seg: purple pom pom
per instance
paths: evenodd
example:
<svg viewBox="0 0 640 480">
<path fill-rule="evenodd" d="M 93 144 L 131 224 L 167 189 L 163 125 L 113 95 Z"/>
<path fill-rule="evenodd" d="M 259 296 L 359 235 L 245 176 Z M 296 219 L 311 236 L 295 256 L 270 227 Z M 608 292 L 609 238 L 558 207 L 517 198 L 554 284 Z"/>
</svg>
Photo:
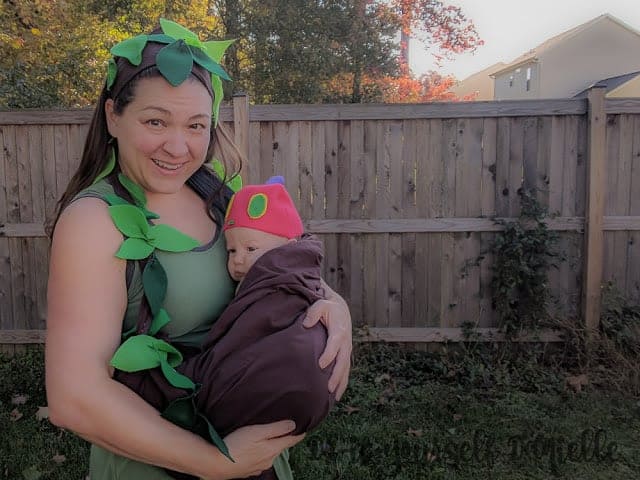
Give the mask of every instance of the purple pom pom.
<svg viewBox="0 0 640 480">
<path fill-rule="evenodd" d="M 278 176 L 273 176 L 268 179 L 265 183 L 266 184 L 276 184 L 278 183 L 284 185 L 285 183 L 284 177 L 280 175 L 276 175 Z"/>
</svg>

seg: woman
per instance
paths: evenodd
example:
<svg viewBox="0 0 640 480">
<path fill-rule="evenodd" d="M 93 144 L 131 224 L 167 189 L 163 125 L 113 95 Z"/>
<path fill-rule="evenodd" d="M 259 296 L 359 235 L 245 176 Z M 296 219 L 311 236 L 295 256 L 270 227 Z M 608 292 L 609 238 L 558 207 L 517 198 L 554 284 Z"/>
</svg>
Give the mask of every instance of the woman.
<svg viewBox="0 0 640 480">
<path fill-rule="evenodd" d="M 141 208 L 153 224 L 167 225 L 199 244 L 196 248 L 168 251 L 154 247 L 158 240 L 147 235 L 152 260 L 162 264 L 167 280 L 162 304 L 170 321 L 159 332 L 184 347 L 196 347 L 231 297 L 234 289 L 227 275 L 224 240 L 220 233 L 229 193 L 204 164 L 215 155 L 224 163 L 224 171 L 231 172 L 238 157 L 222 127 L 216 127 L 220 76 L 225 76 L 218 63 L 224 47 L 200 43 L 197 37 L 173 23 L 164 21 L 160 32 L 121 43 L 112 50 L 118 61 L 110 64 L 108 80 L 100 96 L 88 134 L 82 161 L 62 199 L 52 242 L 48 296 L 46 367 L 50 421 L 73 431 L 92 443 L 91 479 L 169 479 L 162 467 L 207 479 L 244 478 L 268 470 L 274 464 L 278 478 L 291 477 L 283 452 L 304 437 L 290 435 L 296 426 L 289 421 L 240 428 L 223 439 L 236 463 L 232 463 L 214 445 L 166 420 L 140 398 L 113 379 L 109 363 L 127 331 L 139 328 L 145 305 L 154 304 L 152 290 L 142 283 L 144 265 L 127 259 L 123 230 L 111 205 L 123 198 Z M 322 320 L 328 331 L 328 342 L 319 364 L 323 368 L 336 361 L 328 387 L 339 399 L 347 385 L 351 347 L 351 325 L 347 306 L 339 296 L 327 288 L 328 298 L 315 303 L 308 311 L 308 327 Z"/>
</svg>

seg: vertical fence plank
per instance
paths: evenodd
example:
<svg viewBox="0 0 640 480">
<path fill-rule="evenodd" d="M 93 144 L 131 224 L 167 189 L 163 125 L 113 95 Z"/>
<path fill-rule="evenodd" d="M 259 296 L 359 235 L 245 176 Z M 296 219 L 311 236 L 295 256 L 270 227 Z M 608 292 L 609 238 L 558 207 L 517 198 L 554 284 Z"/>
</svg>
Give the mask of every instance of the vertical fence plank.
<svg viewBox="0 0 640 480">
<path fill-rule="evenodd" d="M 353 120 L 350 126 L 350 151 L 349 155 L 350 169 L 349 200 L 349 217 L 353 219 L 359 219 L 363 217 L 364 199 L 364 188 L 366 180 L 364 162 L 364 122 Z M 363 293 L 364 277 L 364 239 L 362 234 L 350 234 L 349 239 L 350 258 L 347 265 L 350 275 L 349 297 L 350 301 L 349 305 L 354 325 L 359 327 L 365 325 L 364 312 L 364 297 Z"/>
<path fill-rule="evenodd" d="M 338 141 L 338 121 L 325 122 L 325 129 L 324 133 L 325 139 L 324 170 L 324 202 L 325 206 L 323 218 L 337 218 L 338 214 L 338 152 L 339 148 Z M 324 243 L 325 249 L 326 277 L 325 279 L 328 285 L 335 290 L 339 290 L 338 285 L 338 270 L 339 264 L 337 234 L 327 234 Z"/>
<path fill-rule="evenodd" d="M 429 211 L 431 202 L 430 195 L 431 181 L 429 167 L 431 159 L 430 145 L 432 140 L 429 120 L 415 120 L 414 126 L 415 144 L 414 148 L 415 162 L 415 218 L 425 219 L 429 218 Z M 414 327 L 427 327 L 430 304 L 429 296 L 430 292 L 428 282 L 429 277 L 439 273 L 431 271 L 431 266 L 429 262 L 429 243 L 430 235 L 425 233 L 416 233 L 415 238 L 415 250 L 414 259 L 415 263 L 414 282 Z"/>
<path fill-rule="evenodd" d="M 455 217 L 480 217 L 482 210 L 482 150 L 483 124 L 482 119 L 462 119 L 457 122 L 458 134 L 459 154 L 456 159 L 455 208 Z M 477 326 L 480 315 L 480 277 L 479 272 L 480 238 L 478 233 L 469 232 L 456 234 L 455 267 L 454 275 L 456 291 L 455 295 L 457 306 L 456 327 L 463 322 L 470 322 Z"/>
<path fill-rule="evenodd" d="M 487 118 L 483 120 L 482 145 L 481 198 L 481 215 L 486 218 L 494 216 L 496 212 L 496 194 L 497 130 L 497 118 Z M 494 259 L 491 249 L 495 236 L 491 233 L 480 233 L 480 253 L 481 257 L 480 264 L 479 281 L 480 309 L 478 327 L 487 327 L 496 325 L 496 316 L 493 308 L 491 282 L 493 276 L 492 267 Z"/>
<path fill-rule="evenodd" d="M 629 297 L 631 301 L 636 303 L 640 302 L 640 231 L 634 231 L 629 234 L 629 240 L 627 248 L 626 283 L 627 288 L 626 293 Z M 633 123 L 633 135 L 632 156 L 630 180 L 630 194 L 629 199 L 628 214 L 632 216 L 640 216 L 640 195 L 636 192 L 640 192 L 640 115 L 635 115 Z"/>
<path fill-rule="evenodd" d="M 390 158 L 386 151 L 389 132 L 388 131 L 388 121 L 377 121 L 377 135 L 375 159 L 376 165 L 375 177 L 377 184 L 375 202 L 375 218 L 388 218 L 391 203 L 390 186 Z M 376 313 L 376 327 L 389 327 L 389 262 L 390 256 L 389 233 L 378 233 L 374 235 L 375 239 L 376 287 L 377 293 L 375 297 Z"/>
<path fill-rule="evenodd" d="M 244 163 L 241 174 L 244 183 L 249 184 L 256 184 L 261 181 L 259 167 L 260 163 L 261 143 L 261 122 L 249 122 L 249 156 L 247 159 L 246 166 Z"/>
<path fill-rule="evenodd" d="M 364 166 L 364 201 L 363 218 L 375 218 L 376 186 L 376 147 L 378 131 L 376 121 L 369 120 L 364 122 L 363 162 Z M 376 293 L 377 289 L 376 278 L 376 235 L 369 234 L 364 236 L 363 257 L 363 273 L 364 277 L 363 292 L 363 313 L 366 324 L 370 326 L 376 326 Z"/>
<path fill-rule="evenodd" d="M 585 251 L 583 317 L 587 331 L 592 334 L 596 334 L 599 323 L 601 304 L 601 292 L 603 249 L 603 237 L 602 226 L 605 200 L 604 196 L 606 185 L 605 151 L 606 147 L 606 115 L 604 111 L 604 88 L 597 87 L 590 90 L 588 96 L 589 109 L 588 114 L 589 122 L 587 188 L 587 199 L 585 221 Z"/>
<path fill-rule="evenodd" d="M 10 239 L 2 237 L 0 237 L 0 330 L 12 329 L 14 324 L 12 303 L 13 303 L 12 287 Z M 0 126 L 0 223 L 7 223 L 9 218 L 9 205 L 12 200 L 7 180 L 8 172 L 11 162 L 15 162 L 15 157 L 10 157 L 14 152 L 15 136 L 14 131 L 14 127 L 8 126 Z M 8 345 L 0 344 L 0 353 L 13 354 L 15 349 L 12 345 Z"/>
<path fill-rule="evenodd" d="M 620 133 L 621 131 L 619 123 L 621 119 L 621 115 L 608 115 L 606 123 L 606 163 L 612 167 L 607 173 L 604 211 L 604 215 L 615 215 L 617 193 L 618 173 L 618 167 L 620 155 Z M 611 280 L 615 282 L 617 273 L 614 269 L 615 257 L 615 244 L 616 232 L 603 232 L 603 281 Z"/>
<path fill-rule="evenodd" d="M 31 279 L 29 283 L 28 301 L 32 304 L 32 315 L 28 320 L 28 329 L 44 329 L 46 314 L 46 281 L 48 270 L 48 243 L 46 239 L 40 238 L 32 238 L 25 242 L 23 253 L 23 262 L 29 265 Z M 45 225 L 46 221 L 44 178 L 45 174 L 43 149 L 44 145 L 44 129 L 39 125 L 35 128 L 29 128 L 29 158 L 31 185 L 31 194 L 33 209 L 32 222 Z"/>
<path fill-rule="evenodd" d="M 259 160 L 256 165 L 252 166 L 254 169 L 253 176 L 258 183 L 266 181 L 272 174 L 273 170 L 273 161 L 274 149 L 279 148 L 274 139 L 273 122 L 263 122 L 260 126 L 260 151 Z"/>
<path fill-rule="evenodd" d="M 426 176 L 427 188 L 426 197 L 428 202 L 425 208 L 427 218 L 435 218 L 444 216 L 444 202 L 447 186 L 443 153 L 445 149 L 444 142 L 444 120 L 428 120 L 429 127 L 428 156 L 425 160 L 424 176 Z M 428 304 L 426 326 L 437 327 L 445 323 L 443 319 L 443 301 L 444 291 L 448 291 L 445 284 L 448 280 L 443 247 L 445 241 L 450 243 L 452 238 L 451 234 L 432 233 L 434 234 L 425 234 L 425 238 L 428 262 L 427 280 L 427 298 Z"/>
<path fill-rule="evenodd" d="M 7 196 L 7 222 L 20 223 L 21 219 L 21 204 L 18 165 L 19 160 L 17 139 L 19 127 L 4 127 L 5 136 L 4 143 L 5 157 L 7 161 L 5 165 L 5 177 Z M 24 322 L 26 318 L 24 276 L 22 265 L 22 252 L 19 238 L 8 238 L 10 283 L 11 287 L 11 323 L 3 326 L 3 328 L 14 329 L 24 328 Z M 15 352 L 15 345 L 5 350 L 11 353 Z"/>
<path fill-rule="evenodd" d="M 389 159 L 384 162 L 389 165 L 389 180 L 388 184 L 390 201 L 387 211 L 387 218 L 398 218 L 402 217 L 403 189 L 404 185 L 402 164 L 403 160 L 403 148 L 404 140 L 403 123 L 399 121 L 388 122 L 384 154 Z M 389 236 L 389 268 L 388 272 L 389 284 L 388 299 L 389 319 L 387 324 L 392 327 L 400 327 L 402 323 L 402 289 L 403 285 L 402 276 L 402 234 L 392 232 Z"/>
<path fill-rule="evenodd" d="M 338 125 L 337 173 L 337 214 L 335 218 L 344 219 L 348 219 L 350 215 L 350 208 L 351 164 L 349 156 L 351 152 L 351 126 L 349 121 L 340 121 Z M 337 266 L 337 286 L 338 290 L 345 300 L 350 304 L 350 277 L 351 273 L 349 268 L 350 258 L 350 243 L 348 234 L 337 234 L 337 251 L 338 255 Z"/>
<path fill-rule="evenodd" d="M 608 174 L 612 174 L 611 170 L 617 170 L 617 181 L 614 189 L 613 204 L 609 207 L 613 215 L 620 216 L 627 216 L 629 211 L 629 205 L 631 170 L 633 143 L 633 117 L 629 115 L 620 115 L 618 125 L 620 133 L 619 150 L 616 159 L 609 158 L 607 162 Z M 623 292 L 627 291 L 626 278 L 627 252 L 627 246 L 629 239 L 629 233 L 625 230 L 615 232 L 608 232 L 607 235 L 612 237 L 613 256 L 611 277 L 603 277 L 613 280 L 618 288 Z"/>
<path fill-rule="evenodd" d="M 515 117 L 511 119 L 509 147 L 509 160 L 508 195 L 508 202 L 509 206 L 508 217 L 516 217 L 520 215 L 520 198 L 519 193 L 523 184 L 524 162 L 524 130 L 525 118 L 521 117 Z"/>
<path fill-rule="evenodd" d="M 402 126 L 402 169 L 397 173 L 402 175 L 402 197 L 401 212 L 402 218 L 416 218 L 416 205 L 415 201 L 416 193 L 416 145 L 417 139 L 416 132 L 417 120 L 404 120 Z M 418 270 L 423 268 L 416 263 L 416 233 L 406 233 L 401 236 L 402 281 L 401 288 L 401 326 L 416 326 L 416 275 Z M 418 309 L 427 310 L 423 302 Z M 424 303 L 424 295 L 419 297 Z"/>
<path fill-rule="evenodd" d="M 455 204 L 456 166 L 458 154 L 457 121 L 453 119 L 443 120 L 441 161 L 442 173 L 442 199 L 440 215 L 446 218 L 455 216 Z M 454 325 L 457 312 L 456 308 L 457 302 L 454 289 L 455 273 L 455 256 L 456 234 L 444 232 L 441 236 L 441 274 L 440 323 L 440 327 L 450 327 Z"/>
</svg>

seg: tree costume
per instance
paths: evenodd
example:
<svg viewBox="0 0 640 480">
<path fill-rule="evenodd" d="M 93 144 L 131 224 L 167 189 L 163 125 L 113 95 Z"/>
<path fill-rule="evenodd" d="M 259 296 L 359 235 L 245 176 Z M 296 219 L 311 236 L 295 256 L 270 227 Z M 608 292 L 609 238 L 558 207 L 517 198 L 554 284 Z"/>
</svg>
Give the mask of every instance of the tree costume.
<svg viewBox="0 0 640 480">
<path fill-rule="evenodd" d="M 123 325 L 123 342 L 114 354 L 112 365 L 119 369 L 148 369 L 158 367 L 172 386 L 193 393 L 198 387 L 188 378 L 174 369 L 184 359 L 181 350 L 168 342 L 183 341 L 179 347 L 187 352 L 199 344 L 233 293 L 232 283 L 226 271 L 224 239 L 219 235 L 203 247 L 194 239 L 167 225 L 152 223 L 159 215 L 147 210 L 145 195 L 140 187 L 117 171 L 117 147 L 114 143 L 110 149 L 108 165 L 93 181 L 93 185 L 75 197 L 97 197 L 109 204 L 109 212 L 115 225 L 125 238 L 115 256 L 127 260 L 127 281 L 128 303 Z M 113 59 L 109 62 L 106 86 L 111 98 L 117 98 L 120 92 L 143 71 L 154 68 L 174 87 L 192 75 L 203 84 L 213 99 L 212 114 L 214 126 L 218 121 L 218 113 L 222 95 L 222 78 L 229 79 L 219 63 L 224 51 L 232 41 L 200 42 L 196 35 L 177 24 L 161 19 L 161 28 L 148 35 L 142 35 L 123 41 L 112 48 Z M 91 454 L 92 478 L 99 480 L 118 478 L 154 479 L 167 478 L 162 469 L 125 458 L 94 445 Z M 211 211 L 219 231 L 231 190 L 204 165 L 187 181 L 187 185 L 205 199 L 215 192 L 222 196 L 218 201 L 218 208 Z M 178 418 L 167 414 L 167 418 L 199 434 L 216 445 L 225 455 L 229 454 L 224 442 L 204 417 L 193 408 L 180 410 Z M 285 451 L 273 464 L 280 480 L 292 478 L 287 459 L 288 455 Z M 184 325 L 183 314 L 194 309 L 198 310 L 191 324 Z M 196 287 L 203 285 L 213 290 L 207 295 L 216 297 L 213 302 Z M 224 169 L 218 161 L 211 166 L 227 181 Z M 196 278 L 184 278 L 185 286 L 176 281 L 176 271 Z M 199 309 L 188 300 L 190 294 L 195 294 L 196 303 L 202 302 L 205 306 Z M 183 305 L 174 298 L 176 291 L 184 292 Z M 199 282 L 200 274 L 209 276 L 214 282 Z M 238 181 L 237 177 L 229 182 L 231 187 Z M 214 273 L 224 273 L 222 280 Z"/>
</svg>

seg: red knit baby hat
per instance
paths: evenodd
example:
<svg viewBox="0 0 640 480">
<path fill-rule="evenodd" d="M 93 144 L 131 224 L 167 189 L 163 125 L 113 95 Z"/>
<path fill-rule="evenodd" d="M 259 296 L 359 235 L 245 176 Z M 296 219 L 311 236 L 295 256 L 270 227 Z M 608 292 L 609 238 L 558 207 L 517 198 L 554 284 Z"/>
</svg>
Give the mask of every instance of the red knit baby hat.
<svg viewBox="0 0 640 480">
<path fill-rule="evenodd" d="M 223 231 L 237 227 L 244 227 L 254 229 L 290 239 L 301 236 L 304 231 L 301 219 L 292 200 L 284 186 L 282 177 L 271 177 L 266 184 L 254 185 L 247 185 L 234 194 L 228 206 L 224 224 Z"/>
</svg>

